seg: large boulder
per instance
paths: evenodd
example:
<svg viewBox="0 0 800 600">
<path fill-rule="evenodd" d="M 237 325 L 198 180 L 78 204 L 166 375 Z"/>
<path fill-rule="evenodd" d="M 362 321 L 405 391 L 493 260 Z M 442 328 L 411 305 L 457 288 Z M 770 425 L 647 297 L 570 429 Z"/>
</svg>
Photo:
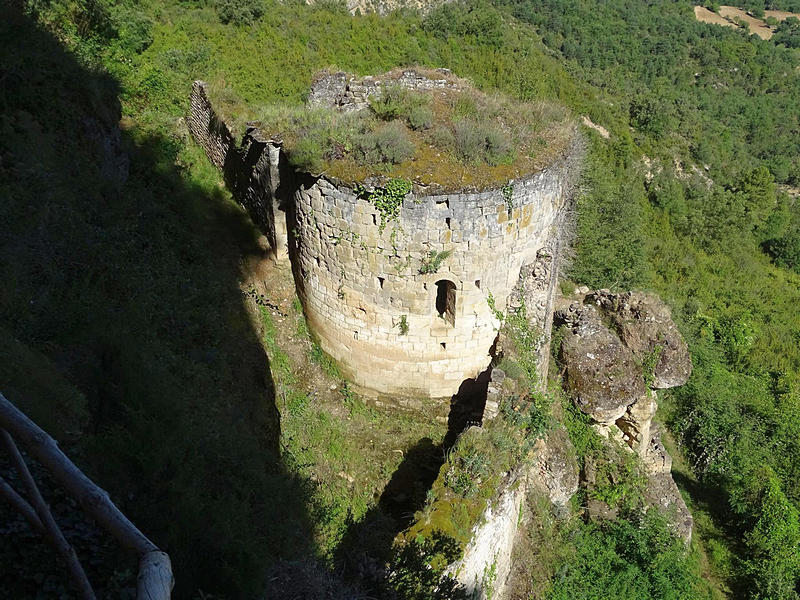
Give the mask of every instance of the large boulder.
<svg viewBox="0 0 800 600">
<path fill-rule="evenodd" d="M 688 544 L 691 538 L 692 517 L 671 475 L 672 460 L 661 442 L 659 433 L 652 423 L 657 407 L 655 390 L 685 384 L 691 374 L 692 366 L 687 346 L 671 318 L 670 311 L 657 296 L 640 292 L 612 293 L 606 290 L 589 293 L 583 289 L 577 298 L 559 300 L 554 319 L 567 327 L 560 351 L 568 391 L 576 405 L 593 419 L 598 431 L 623 441 L 642 458 L 647 480 L 644 498 L 647 505 L 659 507 L 668 517 L 676 533 Z M 617 509 L 598 499 L 591 499 L 586 506 L 591 519 L 617 518 Z M 584 464 L 583 483 L 589 490 L 595 485 L 596 465 L 588 458 Z"/>
<path fill-rule="evenodd" d="M 641 369 L 633 354 L 608 327 L 603 324 L 599 311 L 592 305 L 581 308 L 561 345 L 561 359 L 565 367 L 567 389 L 576 404 L 582 411 L 600 424 L 613 424 L 624 415 L 628 407 L 644 396 L 647 391 Z"/>
<path fill-rule="evenodd" d="M 670 310 L 657 295 L 641 292 L 628 292 L 615 294 L 602 290 L 588 295 L 586 301 L 599 307 L 608 318 L 624 344 L 640 362 L 645 363 L 654 359 L 652 378 L 649 384 L 652 389 L 661 389 L 675 387 L 686 384 L 693 368 L 687 345 L 673 322 Z"/>
</svg>

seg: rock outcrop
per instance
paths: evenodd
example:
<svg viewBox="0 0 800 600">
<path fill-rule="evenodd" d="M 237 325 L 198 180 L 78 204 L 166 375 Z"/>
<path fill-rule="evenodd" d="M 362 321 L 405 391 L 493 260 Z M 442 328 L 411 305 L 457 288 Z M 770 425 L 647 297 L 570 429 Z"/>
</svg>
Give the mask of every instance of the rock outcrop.
<svg viewBox="0 0 800 600">
<path fill-rule="evenodd" d="M 566 387 L 576 405 L 593 420 L 597 431 L 609 437 L 619 439 L 640 456 L 645 467 L 647 479 L 645 500 L 649 505 L 660 507 L 669 517 L 676 532 L 688 543 L 691 537 L 692 518 L 670 473 L 672 461 L 661 442 L 660 434 L 652 423 L 657 407 L 655 390 L 683 385 L 691 375 L 692 365 L 687 346 L 673 322 L 668 308 L 656 295 L 639 292 L 613 293 L 605 290 L 579 294 L 578 298 L 562 299 L 555 313 L 556 322 L 566 325 L 567 330 L 560 349 L 560 357 L 564 367 Z M 588 508 L 595 517 L 614 518 L 601 502 Z M 591 467 L 585 469 L 584 477 L 591 478 Z"/>
<path fill-rule="evenodd" d="M 577 492 L 579 485 L 579 465 L 567 432 L 562 426 L 551 430 L 545 439 L 538 442 L 535 448 L 535 460 L 528 477 L 528 488 L 530 492 L 537 492 L 548 497 L 557 515 L 563 515 L 569 512 L 568 504 L 573 495 Z"/>
<path fill-rule="evenodd" d="M 492 598 L 503 598 L 506 584 L 511 568 L 511 561 L 515 538 L 519 524 L 520 511 L 525 499 L 525 481 L 510 477 L 507 484 L 494 501 L 487 508 L 482 516 L 481 523 L 473 532 L 471 540 L 465 549 L 461 559 L 450 565 L 445 572 L 461 584 L 473 600 L 488 600 Z"/>
</svg>

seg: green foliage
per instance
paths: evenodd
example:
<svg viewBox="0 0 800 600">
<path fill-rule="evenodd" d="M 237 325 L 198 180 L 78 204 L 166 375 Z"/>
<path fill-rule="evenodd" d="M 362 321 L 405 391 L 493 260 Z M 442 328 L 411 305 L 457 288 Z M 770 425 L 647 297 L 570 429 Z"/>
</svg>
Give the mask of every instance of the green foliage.
<svg viewBox="0 0 800 600">
<path fill-rule="evenodd" d="M 749 557 L 746 566 L 747 574 L 752 580 L 752 589 L 756 590 L 755 598 L 774 598 L 789 599 L 798 597 L 797 582 L 800 577 L 800 522 L 797 509 L 786 497 L 782 490 L 778 477 L 768 467 L 758 472 L 756 499 L 758 507 L 755 513 L 756 521 L 753 527 L 745 536 Z"/>
<path fill-rule="evenodd" d="M 510 163 L 513 159 L 513 146 L 507 135 L 495 125 L 470 119 L 459 119 L 453 123 L 453 148 L 456 155 L 463 161 L 467 163 L 477 163 L 482 162 L 494 166 L 505 163 Z"/>
<path fill-rule="evenodd" d="M 391 221 L 396 221 L 399 215 L 400 208 L 405 197 L 411 192 L 412 186 L 411 182 L 407 180 L 399 178 L 393 178 L 388 181 L 384 187 L 377 187 L 368 192 L 363 186 L 357 186 L 355 191 L 360 196 L 365 198 L 377 208 L 381 217 L 381 222 L 378 230 L 382 233 L 385 228 L 387 223 Z"/>
<path fill-rule="evenodd" d="M 471 435 L 469 436 L 462 436 L 457 444 L 449 454 L 444 482 L 454 493 L 465 498 L 469 498 L 479 493 L 482 489 L 486 490 L 485 481 L 491 474 L 492 460 L 486 453 L 487 449 L 480 436 Z"/>
<path fill-rule="evenodd" d="M 434 117 L 431 107 L 431 99 L 429 95 L 413 91 L 397 86 L 388 86 L 379 97 L 370 99 L 370 108 L 377 117 L 385 121 L 391 121 L 397 119 L 403 119 L 412 129 L 417 130 L 429 129 L 433 123 Z"/>
<path fill-rule="evenodd" d="M 231 24 L 239 26 L 252 25 L 264 14 L 265 10 L 264 0 L 215 0 L 215 7 L 220 20 L 224 24 Z"/>
<path fill-rule="evenodd" d="M 513 201 L 513 186 L 510 182 L 501 188 L 501 190 L 506 207 L 507 213 L 510 218 L 512 214 L 514 206 Z"/>
<path fill-rule="evenodd" d="M 423 258 L 422 263 L 419 269 L 419 274 L 433 274 L 437 272 L 445 260 L 452 255 L 452 250 L 446 250 L 440 251 L 430 250 L 427 257 Z"/>
<path fill-rule="evenodd" d="M 390 583 L 400 597 L 409 600 L 465 600 L 469 597 L 465 589 L 452 578 L 443 576 L 444 568 L 460 556 L 461 548 L 455 540 L 439 532 L 435 532 L 429 537 L 422 537 L 400 545 L 396 550 L 391 563 Z"/>
<path fill-rule="evenodd" d="M 397 325 L 400 331 L 400 335 L 404 336 L 408 334 L 409 330 L 408 320 L 407 319 L 407 315 L 401 315 Z"/>
<path fill-rule="evenodd" d="M 510 425 L 521 430 L 524 435 L 523 455 L 534 446 L 536 441 L 544 437 L 553 424 L 552 409 L 552 399 L 541 393 L 535 393 L 526 399 L 515 396 L 502 400 L 500 407 L 500 412 L 506 422 Z"/>
<path fill-rule="evenodd" d="M 669 600 L 692 600 L 710 597 L 701 587 L 697 564 L 687 553 L 682 543 L 669 530 L 664 518 L 659 515 L 657 510 L 652 510 L 640 519 L 607 521 L 600 525 L 590 523 L 582 525 L 573 532 L 569 540 L 574 549 L 560 564 L 546 598 L 553 600 L 598 600 L 606 598 L 615 598 L 623 600 L 642 600 L 650 598 Z"/>
<path fill-rule="evenodd" d="M 327 376 L 333 379 L 340 380 L 342 377 L 341 373 L 334 359 L 322 349 L 318 343 L 313 343 L 310 352 L 310 357 L 313 362 L 319 365 Z"/>
<path fill-rule="evenodd" d="M 406 129 L 399 123 L 391 122 L 363 134 L 354 141 L 354 154 L 360 162 L 367 165 L 396 164 L 406 161 L 413 157 L 415 148 L 408 136 Z"/>
<path fill-rule="evenodd" d="M 589 497 L 603 501 L 611 507 L 620 509 L 625 514 L 630 514 L 644 505 L 643 494 L 646 484 L 646 479 L 641 466 L 634 455 L 624 448 L 606 443 L 600 450 L 593 455 L 589 464 L 593 473 L 594 482 L 589 489 Z"/>
<path fill-rule="evenodd" d="M 662 345 L 656 345 L 652 351 L 643 358 L 642 363 L 642 373 L 647 387 L 651 387 L 655 378 L 654 372 L 663 352 L 664 348 Z"/>
<path fill-rule="evenodd" d="M 490 4 L 482 0 L 471 2 L 458 2 L 439 5 L 429 12 L 423 22 L 423 28 L 427 31 L 444 38 L 457 36 L 474 38 L 478 44 L 499 48 L 503 44 L 504 34 L 502 18 L 499 12 Z"/>
<path fill-rule="evenodd" d="M 502 323 L 505 318 L 505 314 L 496 307 L 496 300 L 490 290 L 487 295 L 487 303 L 493 315 L 496 319 Z"/>
</svg>

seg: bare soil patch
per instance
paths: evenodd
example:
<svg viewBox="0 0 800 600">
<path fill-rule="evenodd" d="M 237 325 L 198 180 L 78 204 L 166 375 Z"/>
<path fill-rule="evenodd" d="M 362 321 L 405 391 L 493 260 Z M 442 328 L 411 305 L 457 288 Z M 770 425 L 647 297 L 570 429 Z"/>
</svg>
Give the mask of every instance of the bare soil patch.
<svg viewBox="0 0 800 600">
<path fill-rule="evenodd" d="M 763 20 L 755 18 L 740 8 L 729 6 L 720 6 L 720 16 L 733 20 L 737 18 L 744 22 L 748 23 L 751 32 L 763 39 L 768 40 L 773 36 L 773 31 Z"/>
<path fill-rule="evenodd" d="M 702 6 L 694 6 L 694 15 L 698 21 L 729 27 L 740 28 L 736 20 L 748 23 L 751 33 L 758 35 L 761 39 L 770 40 L 775 31 L 763 20 L 752 16 L 742 9 L 731 6 L 721 6 L 718 14 Z M 765 17 L 772 17 L 780 21 L 793 17 L 800 19 L 800 13 L 794 13 L 786 11 L 772 10 L 766 10 Z"/>
<path fill-rule="evenodd" d="M 787 18 L 794 17 L 800 19 L 800 13 L 794 13 L 786 11 L 774 10 L 765 10 L 765 17 L 772 17 L 780 21 L 786 20 Z"/>
<path fill-rule="evenodd" d="M 694 11 L 696 19 L 702 22 L 724 26 L 738 28 L 736 24 L 724 18 L 718 14 L 702 6 L 695 6 Z"/>
</svg>

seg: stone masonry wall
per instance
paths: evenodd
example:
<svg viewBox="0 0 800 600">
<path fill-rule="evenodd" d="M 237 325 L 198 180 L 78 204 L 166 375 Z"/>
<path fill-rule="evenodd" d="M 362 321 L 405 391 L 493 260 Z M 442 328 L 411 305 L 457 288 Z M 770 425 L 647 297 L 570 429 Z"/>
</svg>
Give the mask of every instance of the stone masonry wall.
<svg viewBox="0 0 800 600">
<path fill-rule="evenodd" d="M 191 134 L 204 150 L 210 161 L 222 171 L 227 187 L 248 212 L 254 222 L 264 233 L 277 258 L 286 257 L 287 235 L 285 211 L 286 195 L 283 190 L 292 179 L 278 143 L 263 135 L 257 127 L 249 126 L 240 147 L 236 142 L 231 130 L 215 111 L 207 94 L 207 83 L 195 80 L 190 99 L 191 107 L 187 122 Z"/>
<path fill-rule="evenodd" d="M 491 292 L 497 309 L 503 311 L 524 265 L 535 264 L 539 250 L 551 247 L 558 239 L 558 217 L 564 205 L 569 168 L 566 159 L 524 180 L 512 183 L 510 204 L 501 189 L 480 192 L 427 196 L 409 194 L 403 203 L 398 221 L 388 223 L 382 233 L 380 211 L 350 188 L 322 178 L 307 178 L 295 193 L 293 228 L 295 236 L 290 245 L 298 289 L 312 330 L 319 337 L 323 349 L 337 359 L 355 384 L 367 390 L 389 395 L 452 396 L 463 380 L 475 377 L 490 364 L 489 353 L 500 326 L 487 301 Z M 446 279 L 455 286 L 454 321 L 442 318 L 436 306 L 438 283 Z M 435 274 L 420 274 L 420 268 L 430 251 L 452 251 Z M 549 269 L 542 301 L 546 305 L 555 269 Z M 409 328 L 405 335 L 399 327 L 403 317 Z M 546 314 L 538 324 L 545 329 Z"/>
<path fill-rule="evenodd" d="M 448 69 L 438 69 L 431 74 L 436 74 L 435 78 L 425 76 L 414 69 L 407 69 L 398 73 L 393 77 L 379 77 L 367 76 L 358 78 L 344 72 L 324 72 L 318 75 L 312 84 L 307 103 L 316 106 L 329 106 L 344 111 L 356 111 L 368 106 L 369 99 L 380 96 L 385 85 L 394 85 L 408 89 L 425 90 L 448 88 L 458 89 L 461 85 Z"/>
</svg>

